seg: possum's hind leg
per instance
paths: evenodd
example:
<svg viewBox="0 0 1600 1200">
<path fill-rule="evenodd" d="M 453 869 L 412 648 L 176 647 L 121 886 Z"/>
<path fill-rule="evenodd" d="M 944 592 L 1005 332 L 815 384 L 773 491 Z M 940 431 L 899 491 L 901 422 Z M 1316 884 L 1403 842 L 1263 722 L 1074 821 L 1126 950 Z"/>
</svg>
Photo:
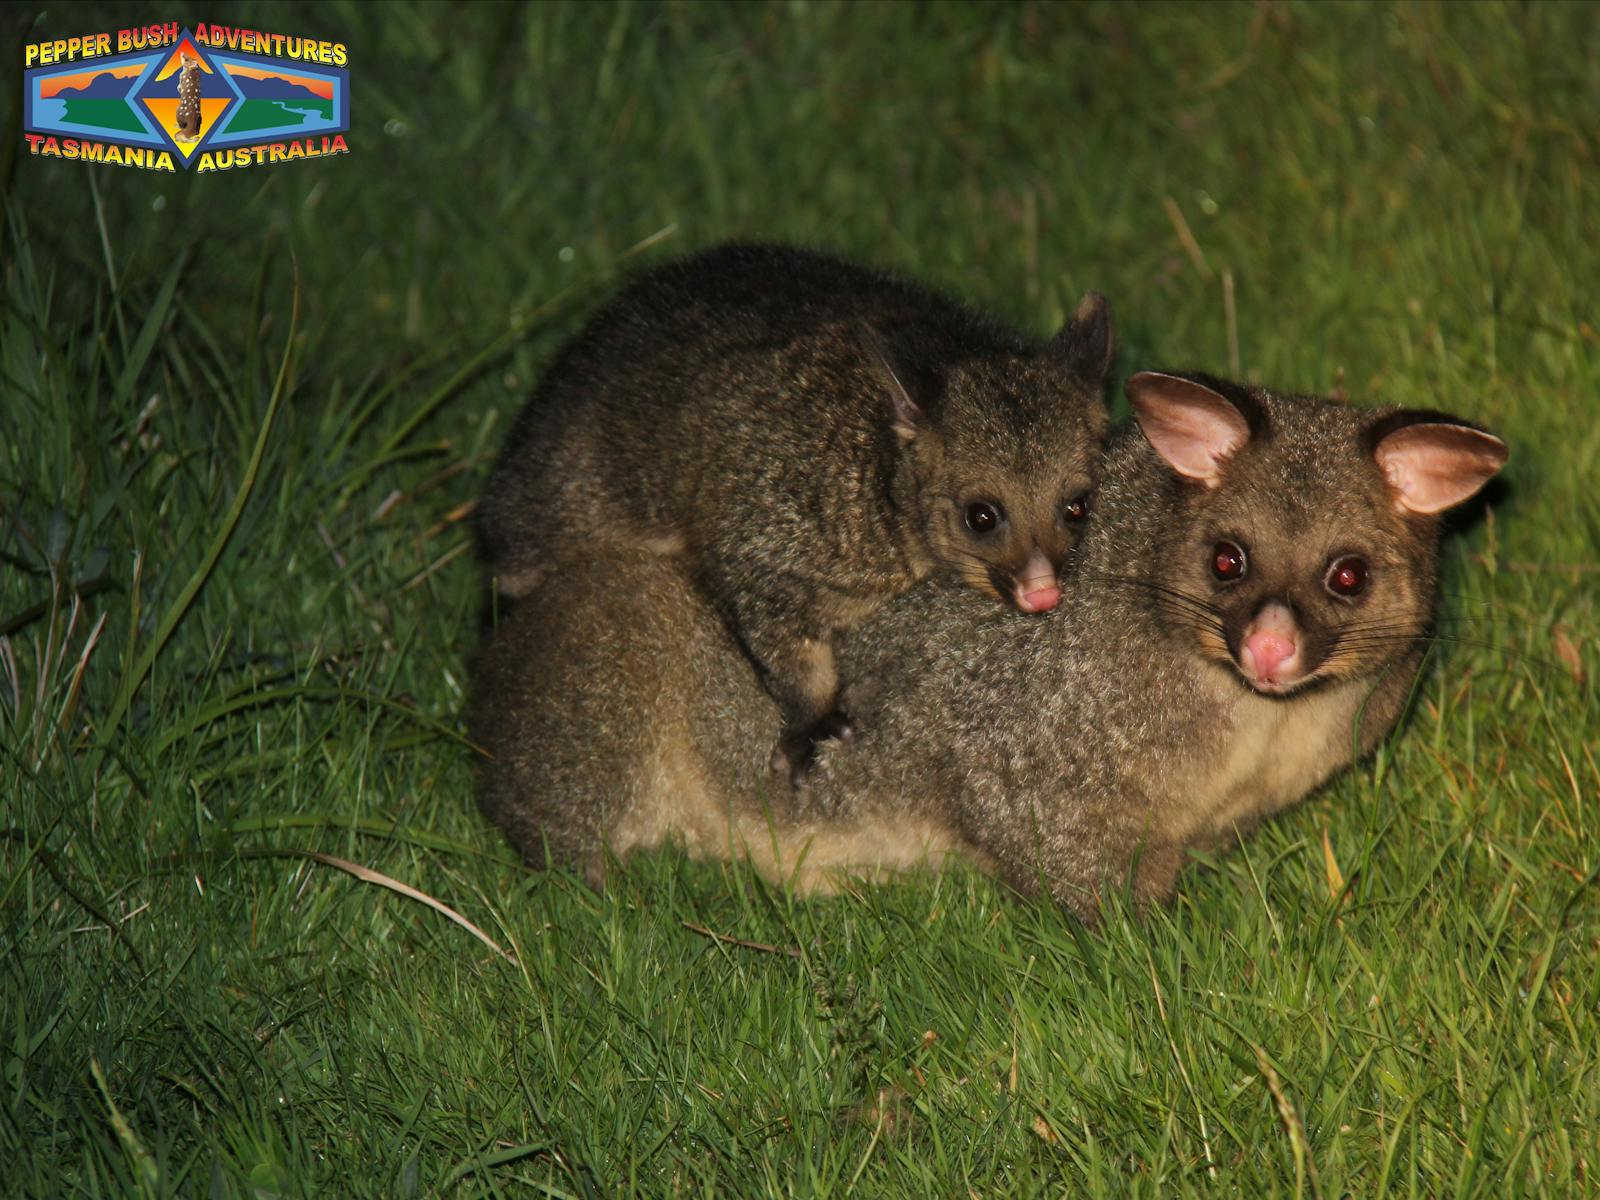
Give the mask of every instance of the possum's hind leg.
<svg viewBox="0 0 1600 1200">
<path fill-rule="evenodd" d="M 748 808 L 764 780 L 764 749 L 777 735 L 777 713 L 721 619 L 670 561 L 646 553 L 603 549 L 554 564 L 545 584 L 523 599 L 488 637 L 473 663 L 469 735 L 484 754 L 477 761 L 478 803 L 532 866 L 571 865 L 595 885 L 602 881 L 608 858 L 675 842 L 702 856 L 728 858 L 735 848 L 730 813 Z"/>
</svg>

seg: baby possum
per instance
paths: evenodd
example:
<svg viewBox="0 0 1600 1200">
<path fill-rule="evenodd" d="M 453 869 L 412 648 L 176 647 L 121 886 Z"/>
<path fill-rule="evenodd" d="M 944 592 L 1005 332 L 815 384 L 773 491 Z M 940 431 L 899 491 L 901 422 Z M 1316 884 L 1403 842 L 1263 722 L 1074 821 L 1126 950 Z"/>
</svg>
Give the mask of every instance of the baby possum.
<svg viewBox="0 0 1600 1200">
<path fill-rule="evenodd" d="M 578 561 L 606 546 L 676 555 L 755 663 L 784 718 L 772 765 L 803 779 L 819 738 L 847 733 L 834 657 L 834 638 L 941 566 L 982 592 L 1028 614 L 1050 610 L 1060 597 L 1060 576 L 1090 502 L 1092 475 L 1107 423 L 1101 392 L 1111 352 L 1111 321 L 1104 298 L 1090 292 L 1055 339 L 1042 345 L 924 287 L 822 254 L 778 245 L 731 243 L 655 270 L 630 283 L 558 356 L 512 429 L 480 504 L 477 529 L 480 557 L 502 597 L 514 599 L 536 592 L 557 560 Z M 629 580 L 618 578 L 616 601 L 625 602 Z"/>
<path fill-rule="evenodd" d="M 481 651 L 472 687 L 471 735 L 493 755 L 479 765 L 479 803 L 532 863 L 572 862 L 598 880 L 609 857 L 674 841 L 703 857 L 748 857 L 768 876 L 800 889 L 829 889 L 840 870 L 873 873 L 964 857 L 1026 892 L 1041 885 L 1063 906 L 1092 921 L 1104 890 L 1129 885 L 1140 904 L 1168 899 L 1190 847 L 1226 845 L 1253 822 L 1295 802 L 1394 727 L 1420 664 L 1433 617 L 1439 514 L 1475 494 L 1507 458 L 1500 440 L 1453 417 L 1413 411 L 1365 410 L 1206 378 L 1140 373 L 1127 386 L 1138 423 L 1119 434 L 1105 457 L 1096 506 L 1062 605 L 1034 621 L 1008 619 L 965 589 L 931 578 L 840 639 L 849 702 L 863 723 L 855 741 L 825 746 L 809 789 L 775 796 L 763 783 L 761 744 L 779 720 L 717 620 L 672 561 L 623 550 L 550 578 Z"/>
</svg>

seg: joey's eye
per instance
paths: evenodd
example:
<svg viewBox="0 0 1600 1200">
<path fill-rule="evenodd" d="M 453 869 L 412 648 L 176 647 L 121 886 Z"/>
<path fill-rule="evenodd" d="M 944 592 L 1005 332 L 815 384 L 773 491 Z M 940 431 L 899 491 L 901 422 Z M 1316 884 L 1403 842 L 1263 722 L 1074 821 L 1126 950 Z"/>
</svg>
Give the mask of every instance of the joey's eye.
<svg viewBox="0 0 1600 1200">
<path fill-rule="evenodd" d="M 966 506 L 964 517 L 967 528 L 976 534 L 989 534 L 1000 528 L 1007 521 L 1004 507 L 997 502 L 979 500 L 970 503 Z"/>
<path fill-rule="evenodd" d="M 1245 576 L 1247 569 L 1247 560 L 1244 550 L 1234 542 L 1223 540 L 1214 545 L 1211 566 L 1212 573 L 1219 581 L 1237 581 Z"/>
<path fill-rule="evenodd" d="M 1089 496 L 1087 492 L 1071 499 L 1064 501 L 1061 507 L 1061 514 L 1064 521 L 1069 523 L 1078 521 L 1086 517 L 1089 510 Z"/>
<path fill-rule="evenodd" d="M 1363 558 L 1353 555 L 1340 557 L 1330 565 L 1325 580 L 1325 585 L 1331 593 L 1344 597 L 1354 597 L 1366 589 L 1369 577 L 1368 564 Z"/>
</svg>

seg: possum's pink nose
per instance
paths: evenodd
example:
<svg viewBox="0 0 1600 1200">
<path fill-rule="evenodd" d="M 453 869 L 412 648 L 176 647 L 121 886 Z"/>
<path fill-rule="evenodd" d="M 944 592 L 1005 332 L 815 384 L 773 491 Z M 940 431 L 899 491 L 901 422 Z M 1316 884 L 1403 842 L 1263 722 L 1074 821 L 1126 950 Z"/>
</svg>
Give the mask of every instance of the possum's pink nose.
<svg viewBox="0 0 1600 1200">
<path fill-rule="evenodd" d="M 1053 609 L 1059 602 L 1061 595 L 1060 587 L 1042 587 L 1019 595 L 1017 599 L 1018 607 L 1026 612 L 1041 613 Z"/>
<path fill-rule="evenodd" d="M 1256 634 L 1245 643 L 1244 652 L 1247 667 L 1259 678 L 1270 681 L 1280 672 L 1283 665 L 1295 655 L 1297 648 L 1293 642 L 1272 632 L 1263 631 Z"/>
<path fill-rule="evenodd" d="M 1035 550 L 1017 574 L 1013 594 L 1014 602 L 1021 611 L 1032 613 L 1042 613 L 1054 608 L 1059 602 L 1062 594 L 1053 566 L 1042 551 Z"/>
<path fill-rule="evenodd" d="M 1297 642 L 1298 631 L 1293 615 L 1285 605 L 1273 603 L 1264 607 L 1247 629 L 1240 651 L 1240 664 L 1246 674 L 1259 689 L 1272 690 L 1299 679 L 1303 673 Z"/>
</svg>

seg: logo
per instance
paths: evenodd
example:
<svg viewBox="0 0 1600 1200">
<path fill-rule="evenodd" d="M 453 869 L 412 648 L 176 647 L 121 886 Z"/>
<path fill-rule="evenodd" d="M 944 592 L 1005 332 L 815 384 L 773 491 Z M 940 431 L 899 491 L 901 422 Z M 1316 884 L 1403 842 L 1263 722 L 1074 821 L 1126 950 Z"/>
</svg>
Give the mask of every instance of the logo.
<svg viewBox="0 0 1600 1200">
<path fill-rule="evenodd" d="M 348 153 L 349 85 L 346 47 L 339 43 L 213 24 L 183 30 L 174 22 L 28 44 L 25 49 L 23 127 L 30 154 L 162 171 L 193 168 L 200 172 Z"/>
</svg>

